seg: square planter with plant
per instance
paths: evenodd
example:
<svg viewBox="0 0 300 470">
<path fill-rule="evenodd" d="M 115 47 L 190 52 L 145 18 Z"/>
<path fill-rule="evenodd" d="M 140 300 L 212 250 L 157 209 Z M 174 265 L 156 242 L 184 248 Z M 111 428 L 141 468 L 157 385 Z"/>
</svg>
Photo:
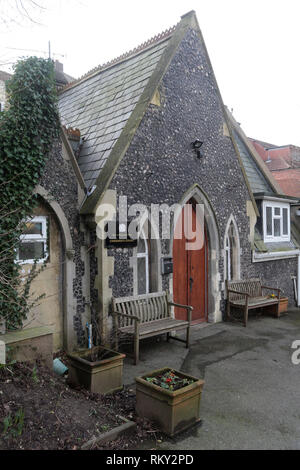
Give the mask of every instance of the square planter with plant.
<svg viewBox="0 0 300 470">
<path fill-rule="evenodd" d="M 68 382 L 77 385 L 81 385 L 94 393 L 106 394 L 123 389 L 122 373 L 123 375 L 123 360 L 125 355 L 101 346 L 97 346 L 90 349 L 86 349 L 82 351 L 75 352 L 68 354 L 69 362 L 70 360 L 69 369 Z"/>
<path fill-rule="evenodd" d="M 202 389 L 205 381 L 167 367 L 153 371 L 141 377 L 136 377 L 136 410 L 138 415 L 146 418 L 158 424 L 161 430 L 168 435 L 171 436 L 186 429 L 200 421 L 200 404 Z"/>
</svg>

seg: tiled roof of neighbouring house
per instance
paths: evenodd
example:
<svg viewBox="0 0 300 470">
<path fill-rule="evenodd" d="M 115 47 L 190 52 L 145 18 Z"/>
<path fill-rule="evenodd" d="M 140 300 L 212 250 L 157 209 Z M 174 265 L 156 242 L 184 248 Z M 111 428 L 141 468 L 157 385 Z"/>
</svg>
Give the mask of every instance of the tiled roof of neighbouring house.
<svg viewBox="0 0 300 470">
<path fill-rule="evenodd" d="M 290 169 L 278 171 L 273 171 L 273 175 L 284 192 L 287 195 L 300 198 L 300 167 L 295 169 Z"/>
<path fill-rule="evenodd" d="M 170 29 L 134 50 L 109 63 L 95 69 L 80 79 L 68 85 L 61 91 L 59 99 L 59 107 L 63 126 L 79 128 L 83 139 L 83 143 L 78 160 L 78 163 L 87 187 L 91 187 L 95 183 L 113 148 L 138 102 L 166 47 L 175 28 Z"/>
<path fill-rule="evenodd" d="M 276 170 L 285 170 L 291 168 L 291 167 L 286 161 L 283 157 L 276 157 L 276 159 L 272 158 L 269 160 L 265 160 L 266 165 L 267 165 L 269 170 L 273 172 Z"/>
<path fill-rule="evenodd" d="M 264 149 L 278 148 L 278 146 L 273 144 L 272 144 L 262 141 L 252 138 L 248 137 L 248 138 L 250 141 L 259 143 Z"/>
</svg>

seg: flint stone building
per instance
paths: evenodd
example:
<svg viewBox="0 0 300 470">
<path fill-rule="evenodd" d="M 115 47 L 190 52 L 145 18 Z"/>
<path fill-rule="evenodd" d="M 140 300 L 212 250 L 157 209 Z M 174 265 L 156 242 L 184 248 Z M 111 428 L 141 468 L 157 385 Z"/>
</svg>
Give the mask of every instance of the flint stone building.
<svg viewBox="0 0 300 470">
<path fill-rule="evenodd" d="M 191 12 L 182 17 L 177 25 L 127 54 L 62 87 L 59 93 L 59 106 L 62 124 L 61 140 L 55 145 L 37 191 L 40 196 L 41 204 L 35 215 L 40 231 L 41 260 L 46 259 L 49 266 L 36 281 L 49 294 L 35 312 L 32 321 L 53 325 L 55 332 L 55 348 L 65 347 L 70 349 L 86 345 L 86 323 L 92 320 L 102 342 L 108 342 L 111 328 L 110 306 L 112 298 L 168 290 L 176 302 L 193 305 L 193 322 L 218 322 L 224 319 L 226 299 L 225 280 L 259 277 L 268 285 L 281 288 L 291 305 L 295 304 L 294 278 L 298 276 L 299 243 L 290 218 L 290 207 L 299 200 L 285 196 L 239 125 L 224 106 L 195 13 Z M 145 220 L 136 246 L 109 245 L 96 235 L 96 225 L 101 219 L 101 208 L 104 203 L 111 204 L 117 211 L 111 218 L 118 218 L 118 197 L 127 196 L 128 206 L 141 203 L 150 210 L 152 204 L 189 205 L 194 227 L 196 219 L 196 204 L 203 204 L 204 214 L 201 230 L 203 241 L 201 249 L 185 251 L 185 238 L 179 240 L 173 237 L 181 218 L 171 217 L 171 239 L 147 239 L 145 233 L 149 228 L 160 234 L 161 226 L 151 226 L 152 221 Z M 19 261 L 24 264 L 24 272 L 30 268 L 30 257 L 37 257 L 25 250 Z"/>
</svg>

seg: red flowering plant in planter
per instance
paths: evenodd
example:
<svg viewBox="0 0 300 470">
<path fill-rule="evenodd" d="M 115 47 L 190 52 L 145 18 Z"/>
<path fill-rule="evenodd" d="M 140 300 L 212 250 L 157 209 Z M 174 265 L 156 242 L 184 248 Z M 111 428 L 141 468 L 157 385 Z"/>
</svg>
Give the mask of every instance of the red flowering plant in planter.
<svg viewBox="0 0 300 470">
<path fill-rule="evenodd" d="M 175 374 L 174 370 L 171 369 L 167 371 L 154 377 L 145 377 L 145 380 L 153 384 L 165 389 L 172 391 L 174 391 L 182 388 L 193 383 L 196 380 L 183 377 L 179 377 L 179 376 Z"/>
<path fill-rule="evenodd" d="M 161 430 L 168 435 L 172 436 L 193 425 L 199 421 L 201 392 L 205 381 L 176 370 L 169 367 L 165 367 L 160 369 L 152 371 L 141 377 L 136 377 L 136 410 L 138 415 L 157 423 Z"/>
</svg>

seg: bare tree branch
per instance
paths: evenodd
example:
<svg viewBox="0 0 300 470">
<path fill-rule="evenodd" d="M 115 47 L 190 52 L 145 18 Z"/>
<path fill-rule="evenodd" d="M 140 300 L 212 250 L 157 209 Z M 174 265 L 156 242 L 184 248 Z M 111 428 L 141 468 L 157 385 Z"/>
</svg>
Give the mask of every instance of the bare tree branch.
<svg viewBox="0 0 300 470">
<path fill-rule="evenodd" d="M 8 30 L 12 24 L 19 26 L 24 26 L 28 23 L 32 23 L 40 25 L 43 24 L 38 20 L 43 12 L 46 11 L 46 6 L 42 3 L 46 0 L 42 0 L 38 3 L 32 0 L 16 0 L 13 2 L 10 0 L 0 0 L 0 24 L 4 25 Z"/>
</svg>

